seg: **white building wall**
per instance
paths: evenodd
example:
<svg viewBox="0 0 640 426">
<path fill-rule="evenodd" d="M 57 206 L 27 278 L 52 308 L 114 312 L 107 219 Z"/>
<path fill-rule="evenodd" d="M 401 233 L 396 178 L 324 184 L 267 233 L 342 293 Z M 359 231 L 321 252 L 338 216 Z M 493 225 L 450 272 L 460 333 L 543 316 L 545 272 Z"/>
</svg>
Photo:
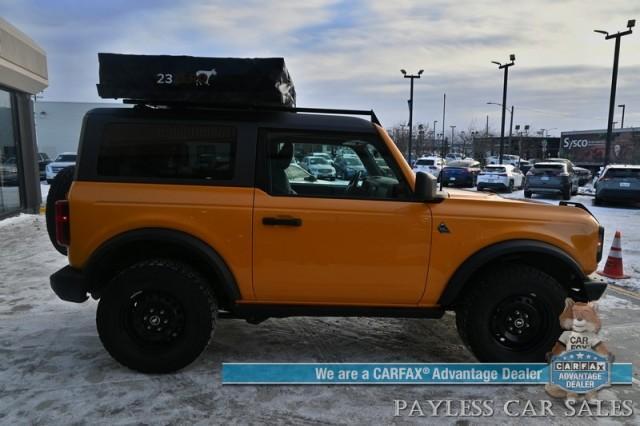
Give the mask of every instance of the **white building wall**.
<svg viewBox="0 0 640 426">
<path fill-rule="evenodd" d="M 92 103 L 70 102 L 42 101 L 36 101 L 34 109 L 37 139 L 39 152 L 45 152 L 52 159 L 58 154 L 64 152 L 77 152 L 78 145 L 83 117 L 90 110 L 96 108 L 127 107 L 131 106 L 118 103 Z"/>
</svg>

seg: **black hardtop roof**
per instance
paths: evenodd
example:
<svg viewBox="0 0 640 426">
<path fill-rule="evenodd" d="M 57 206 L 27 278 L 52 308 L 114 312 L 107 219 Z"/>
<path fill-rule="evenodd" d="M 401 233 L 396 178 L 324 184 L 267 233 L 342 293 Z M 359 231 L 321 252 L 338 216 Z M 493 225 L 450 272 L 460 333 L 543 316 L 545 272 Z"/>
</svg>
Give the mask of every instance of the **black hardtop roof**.
<svg viewBox="0 0 640 426">
<path fill-rule="evenodd" d="M 101 116 L 105 119 L 114 118 L 125 120 L 147 120 L 210 121 L 218 122 L 222 121 L 255 123 L 260 127 L 338 131 L 362 133 L 372 133 L 376 131 L 372 121 L 348 115 L 350 110 L 299 109 L 290 111 L 282 110 L 238 110 L 195 108 L 153 108 L 142 106 L 136 106 L 132 108 L 96 108 L 87 112 L 87 116 Z M 357 115 L 362 115 L 367 111 L 352 111 Z M 332 111 L 332 113 L 317 113 L 312 111 Z M 377 122 L 375 114 L 371 111 L 373 121 Z"/>
</svg>

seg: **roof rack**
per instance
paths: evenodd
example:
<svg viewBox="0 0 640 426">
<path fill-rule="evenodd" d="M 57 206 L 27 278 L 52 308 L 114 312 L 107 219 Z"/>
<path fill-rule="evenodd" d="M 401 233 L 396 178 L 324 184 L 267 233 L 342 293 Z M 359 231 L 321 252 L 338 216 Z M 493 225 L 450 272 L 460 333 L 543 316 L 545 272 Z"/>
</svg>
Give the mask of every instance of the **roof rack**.
<svg viewBox="0 0 640 426">
<path fill-rule="evenodd" d="M 276 111 L 300 113 L 313 113 L 324 114 L 347 115 L 358 115 L 369 116 L 372 123 L 382 126 L 381 123 L 373 110 L 332 109 L 328 108 L 317 108 L 297 107 L 275 106 L 251 105 L 217 104 L 203 103 L 168 102 L 156 101 L 150 101 L 134 99 L 123 99 L 123 103 L 127 104 L 131 104 L 142 107 L 147 106 L 180 107 L 203 109 L 224 110 L 241 110 L 264 111 Z"/>
</svg>

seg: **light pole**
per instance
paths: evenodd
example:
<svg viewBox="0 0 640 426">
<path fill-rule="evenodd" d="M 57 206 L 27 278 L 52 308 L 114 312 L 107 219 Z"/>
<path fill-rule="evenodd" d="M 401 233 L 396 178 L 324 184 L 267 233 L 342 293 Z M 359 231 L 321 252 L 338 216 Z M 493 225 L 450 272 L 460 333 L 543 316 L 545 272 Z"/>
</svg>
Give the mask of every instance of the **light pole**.
<svg viewBox="0 0 640 426">
<path fill-rule="evenodd" d="M 432 151 L 434 151 L 435 153 L 436 147 L 436 124 L 439 122 L 436 120 L 434 120 L 433 131 L 433 142 Z"/>
<path fill-rule="evenodd" d="M 594 31 L 605 35 L 605 40 L 615 38 L 615 43 L 613 67 L 611 88 L 608 120 L 606 144 L 605 148 L 604 163 L 605 168 L 609 161 L 609 152 L 611 147 L 612 139 L 613 121 L 616 91 L 618 68 L 620 45 L 620 41 L 621 37 L 632 33 L 632 29 L 635 25 L 635 20 L 629 20 L 627 24 L 627 31 L 619 32 L 610 35 L 608 32 L 601 30 L 594 30 Z"/>
<path fill-rule="evenodd" d="M 444 150 L 445 146 L 445 122 L 446 102 L 446 93 L 444 93 L 443 102 L 443 112 L 442 131 L 442 143 L 443 143 L 442 147 Z M 444 155 L 441 149 L 441 156 L 444 157 Z"/>
<path fill-rule="evenodd" d="M 401 72 L 404 76 L 404 78 L 410 78 L 410 99 L 408 100 L 409 108 L 409 124 L 408 122 L 409 130 L 408 155 L 408 163 L 411 164 L 412 154 L 412 127 L 413 105 L 413 99 L 414 79 L 419 79 L 424 70 L 419 70 L 417 74 L 413 74 L 411 75 L 407 74 L 405 70 L 401 68 Z"/>
<path fill-rule="evenodd" d="M 510 62 L 505 64 L 495 61 L 491 62 L 497 65 L 499 69 L 504 69 L 503 95 L 502 104 L 502 113 L 501 132 L 500 145 L 499 160 L 499 164 L 503 164 L 504 144 L 504 132 L 505 122 L 506 108 L 507 92 L 508 72 L 508 68 L 515 65 L 515 55 L 511 53 L 510 58 Z"/>
<path fill-rule="evenodd" d="M 452 153 L 454 150 L 454 130 L 456 126 L 455 125 L 451 125 L 449 126 L 451 129 L 451 147 Z M 446 153 L 445 154 L 446 156 Z"/>
<path fill-rule="evenodd" d="M 625 114 L 626 104 L 621 104 L 617 106 L 622 108 L 622 113 L 621 124 L 620 128 L 624 128 L 624 118 Z"/>
<path fill-rule="evenodd" d="M 509 146 L 510 149 L 511 147 L 512 140 L 513 124 L 514 106 L 512 105 L 510 110 L 508 109 L 506 110 L 510 112 L 510 119 L 509 138 L 508 140 Z M 502 104 L 493 102 L 487 102 L 487 104 L 493 105 L 497 105 L 502 107 Z"/>
</svg>

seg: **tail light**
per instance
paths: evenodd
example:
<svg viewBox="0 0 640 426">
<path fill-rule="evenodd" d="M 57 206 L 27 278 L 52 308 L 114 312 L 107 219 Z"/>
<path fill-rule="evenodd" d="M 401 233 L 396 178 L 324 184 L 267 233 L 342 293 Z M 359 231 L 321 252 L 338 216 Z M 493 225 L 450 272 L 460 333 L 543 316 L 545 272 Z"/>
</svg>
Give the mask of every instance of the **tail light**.
<svg viewBox="0 0 640 426">
<path fill-rule="evenodd" d="M 70 243 L 70 228 L 69 205 L 68 200 L 58 200 L 55 204 L 55 220 L 56 240 L 58 244 L 63 246 L 68 247 Z"/>
</svg>

